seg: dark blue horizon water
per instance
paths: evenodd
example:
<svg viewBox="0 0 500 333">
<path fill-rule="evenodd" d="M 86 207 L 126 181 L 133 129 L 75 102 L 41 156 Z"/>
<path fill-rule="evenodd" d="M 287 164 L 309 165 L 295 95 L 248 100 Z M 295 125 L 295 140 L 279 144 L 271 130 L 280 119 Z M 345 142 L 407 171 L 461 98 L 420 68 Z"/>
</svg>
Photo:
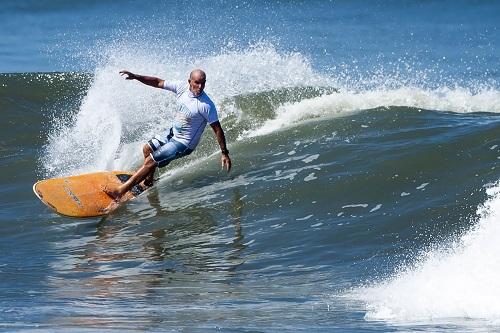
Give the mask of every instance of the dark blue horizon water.
<svg viewBox="0 0 500 333">
<path fill-rule="evenodd" d="M 427 75 L 434 74 L 433 80 L 468 80 L 480 78 L 484 81 L 498 79 L 498 47 L 500 40 L 498 29 L 498 3 L 494 1 L 402 1 L 366 1 L 252 2 L 233 3 L 222 1 L 201 1 L 195 6 L 188 2 L 90 1 L 85 2 L 47 1 L 4 1 L 1 5 L 0 30 L 2 34 L 0 53 L 0 72 L 39 72 L 92 70 L 100 59 L 99 54 L 115 43 L 150 49 L 157 47 L 169 56 L 169 47 L 174 47 L 181 57 L 198 57 L 234 49 L 240 50 L 259 42 L 269 42 L 283 52 L 297 52 L 312 60 L 314 66 L 322 71 L 363 76 L 376 70 L 385 70 L 392 74 L 410 69 L 415 72 L 425 70 Z"/>
<path fill-rule="evenodd" d="M 500 253 L 500 152 L 499 1 L 205 1 L 193 2 L 123 1 L 6 1 L 0 3 L 0 173 L 0 329 L 4 332 L 452 332 L 499 331 Z M 155 187 L 104 218 L 72 219 L 56 215 L 32 194 L 32 184 L 40 179 L 103 170 L 135 170 L 142 162 L 141 145 L 169 124 L 175 105 L 173 95 L 119 77 L 120 69 L 182 82 L 195 66 L 207 70 L 207 92 L 213 99 L 228 140 L 234 166 L 230 174 L 221 171 L 217 143 L 208 127 L 196 152 L 162 169 Z"/>
</svg>

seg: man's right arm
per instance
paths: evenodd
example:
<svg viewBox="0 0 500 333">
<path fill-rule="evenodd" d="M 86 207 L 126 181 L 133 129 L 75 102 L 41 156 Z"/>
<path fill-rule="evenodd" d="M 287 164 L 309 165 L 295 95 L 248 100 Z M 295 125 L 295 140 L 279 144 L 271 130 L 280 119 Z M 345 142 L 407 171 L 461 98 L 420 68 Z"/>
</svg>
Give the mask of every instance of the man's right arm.
<svg viewBox="0 0 500 333">
<path fill-rule="evenodd" d="M 145 76 L 141 75 L 135 74 L 126 70 L 119 71 L 122 76 L 125 75 L 127 80 L 132 80 L 134 79 L 139 81 L 144 84 L 157 88 L 164 88 L 164 80 L 156 77 Z"/>
</svg>

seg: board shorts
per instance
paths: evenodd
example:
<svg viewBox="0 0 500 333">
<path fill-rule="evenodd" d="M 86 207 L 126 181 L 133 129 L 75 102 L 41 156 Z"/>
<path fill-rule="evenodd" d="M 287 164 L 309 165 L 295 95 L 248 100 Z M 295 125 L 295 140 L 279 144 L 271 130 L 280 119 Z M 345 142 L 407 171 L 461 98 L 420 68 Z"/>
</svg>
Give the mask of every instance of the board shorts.
<svg viewBox="0 0 500 333">
<path fill-rule="evenodd" d="M 183 144 L 173 139 L 173 132 L 172 128 L 166 131 L 163 135 L 157 135 L 147 142 L 152 150 L 151 156 L 156 163 L 159 168 L 163 167 L 169 164 L 171 161 L 190 154 L 193 151 Z"/>
</svg>

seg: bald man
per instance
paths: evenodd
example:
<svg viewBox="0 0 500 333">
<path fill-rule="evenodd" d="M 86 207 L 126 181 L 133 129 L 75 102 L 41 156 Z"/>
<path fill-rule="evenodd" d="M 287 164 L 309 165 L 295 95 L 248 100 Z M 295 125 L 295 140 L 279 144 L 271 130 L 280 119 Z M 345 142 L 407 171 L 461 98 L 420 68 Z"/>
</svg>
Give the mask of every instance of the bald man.
<svg viewBox="0 0 500 333">
<path fill-rule="evenodd" d="M 187 84 L 179 84 L 168 82 L 160 78 L 138 75 L 125 70 L 119 72 L 128 80 L 136 80 L 144 84 L 157 88 L 168 90 L 176 94 L 178 107 L 174 115 L 173 126 L 162 134 L 154 137 L 143 146 L 144 163 L 138 171 L 126 182 L 116 189 L 103 188 L 105 192 L 117 201 L 134 186 L 141 183 L 145 187 L 153 186 L 154 174 L 157 167 L 163 167 L 167 165 L 173 160 L 190 154 L 197 146 L 207 123 L 212 127 L 221 150 L 221 165 L 229 172 L 231 168 L 231 161 L 227 147 L 224 132 L 219 122 L 216 107 L 210 98 L 204 91 L 206 80 L 206 73 L 199 69 L 195 69 L 190 74 Z"/>
</svg>

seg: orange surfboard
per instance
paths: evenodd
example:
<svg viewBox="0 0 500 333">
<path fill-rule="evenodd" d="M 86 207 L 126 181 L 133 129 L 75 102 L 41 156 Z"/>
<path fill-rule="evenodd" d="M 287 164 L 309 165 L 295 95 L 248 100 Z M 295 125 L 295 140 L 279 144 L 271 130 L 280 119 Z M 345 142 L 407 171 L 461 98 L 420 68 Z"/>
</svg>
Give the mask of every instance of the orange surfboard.
<svg viewBox="0 0 500 333">
<path fill-rule="evenodd" d="M 111 171 L 107 172 L 98 172 L 66 177 L 41 180 L 33 185 L 33 191 L 42 202 L 59 214 L 72 217 L 89 217 L 105 215 L 117 208 L 118 204 L 102 190 L 103 186 L 110 188 L 117 187 L 130 178 L 133 173 L 128 171 Z M 136 186 L 122 198 L 122 202 L 127 201 L 132 199 L 141 192 L 140 188 Z"/>
</svg>

